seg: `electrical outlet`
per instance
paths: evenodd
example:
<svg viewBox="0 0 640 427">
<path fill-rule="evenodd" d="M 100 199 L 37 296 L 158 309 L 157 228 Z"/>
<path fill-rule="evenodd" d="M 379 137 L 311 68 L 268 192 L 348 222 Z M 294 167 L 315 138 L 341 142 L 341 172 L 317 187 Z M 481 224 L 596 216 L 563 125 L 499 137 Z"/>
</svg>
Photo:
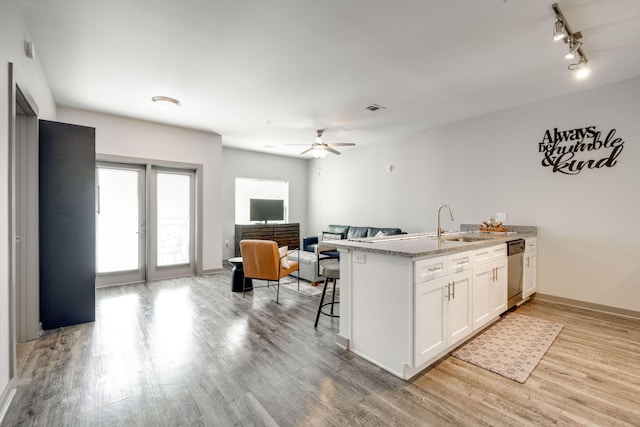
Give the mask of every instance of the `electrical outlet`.
<svg viewBox="0 0 640 427">
<path fill-rule="evenodd" d="M 503 223 L 507 221 L 507 213 L 505 212 L 500 212 L 496 214 L 496 220 Z"/>
<path fill-rule="evenodd" d="M 354 263 L 358 263 L 365 264 L 366 262 L 366 255 L 363 253 L 359 252 L 355 252 L 354 255 L 354 260 L 353 258 Z"/>
</svg>

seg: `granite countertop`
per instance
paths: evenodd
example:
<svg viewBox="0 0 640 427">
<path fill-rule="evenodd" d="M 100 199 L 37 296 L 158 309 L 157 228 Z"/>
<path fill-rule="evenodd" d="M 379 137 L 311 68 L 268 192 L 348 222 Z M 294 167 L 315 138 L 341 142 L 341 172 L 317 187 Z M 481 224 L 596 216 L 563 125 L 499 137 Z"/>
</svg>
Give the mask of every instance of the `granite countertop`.
<svg viewBox="0 0 640 427">
<path fill-rule="evenodd" d="M 477 249 L 513 240 L 537 235 L 537 227 L 525 226 L 510 226 L 507 233 L 483 233 L 478 231 L 478 225 L 470 225 L 462 224 L 460 232 L 445 232 L 440 239 L 435 237 L 435 232 L 427 233 L 417 233 L 366 239 L 348 240 L 334 240 L 326 242 L 339 248 L 414 258 L 426 257 Z M 474 240 L 469 242 L 445 240 L 460 237 L 469 237 Z"/>
</svg>

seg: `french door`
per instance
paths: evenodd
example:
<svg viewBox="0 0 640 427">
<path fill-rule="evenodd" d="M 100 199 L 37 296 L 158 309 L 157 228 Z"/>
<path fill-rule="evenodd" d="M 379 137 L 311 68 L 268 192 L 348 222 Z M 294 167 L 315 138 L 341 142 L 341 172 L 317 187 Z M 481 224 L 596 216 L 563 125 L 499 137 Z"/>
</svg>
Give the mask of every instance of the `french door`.
<svg viewBox="0 0 640 427">
<path fill-rule="evenodd" d="M 121 163 L 97 162 L 97 273 L 96 286 L 103 286 L 140 282 L 162 278 L 183 276 L 195 273 L 195 171 L 182 169 L 164 168 L 148 165 L 134 165 Z"/>
<path fill-rule="evenodd" d="M 116 163 L 97 162 L 97 198 L 96 245 L 97 263 L 96 286 L 141 282 L 146 281 L 146 167 L 142 165 L 132 165 Z"/>
<path fill-rule="evenodd" d="M 162 278 L 183 276 L 195 273 L 195 171 L 180 169 L 155 167 L 151 168 L 150 186 L 151 190 L 150 204 L 151 208 L 150 223 L 150 258 L 148 276 L 150 280 Z"/>
</svg>

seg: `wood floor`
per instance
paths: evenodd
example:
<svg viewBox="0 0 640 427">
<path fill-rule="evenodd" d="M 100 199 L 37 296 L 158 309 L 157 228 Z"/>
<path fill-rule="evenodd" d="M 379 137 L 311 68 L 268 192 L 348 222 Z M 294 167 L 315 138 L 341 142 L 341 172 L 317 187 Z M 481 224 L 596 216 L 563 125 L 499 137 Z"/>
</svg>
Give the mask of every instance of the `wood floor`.
<svg viewBox="0 0 640 427">
<path fill-rule="evenodd" d="M 229 272 L 214 275 L 170 280 L 97 290 L 97 322 L 45 332 L 41 339 L 18 345 L 19 373 L 17 393 L 1 426 L 76 426 L 329 426 L 364 425 L 417 426 L 476 425 L 497 426 L 555 425 L 640 426 L 640 321 L 548 303 L 535 301 L 518 308 L 519 313 L 564 324 L 564 329 L 526 383 L 522 385 L 451 357 L 406 383 L 347 351 L 337 348 L 334 343 L 339 320 L 321 317 L 318 329 L 312 328 L 319 297 L 298 294 L 292 286 L 281 290 L 279 305 L 275 303 L 275 293 L 262 288 L 244 297 L 230 292 Z"/>
</svg>

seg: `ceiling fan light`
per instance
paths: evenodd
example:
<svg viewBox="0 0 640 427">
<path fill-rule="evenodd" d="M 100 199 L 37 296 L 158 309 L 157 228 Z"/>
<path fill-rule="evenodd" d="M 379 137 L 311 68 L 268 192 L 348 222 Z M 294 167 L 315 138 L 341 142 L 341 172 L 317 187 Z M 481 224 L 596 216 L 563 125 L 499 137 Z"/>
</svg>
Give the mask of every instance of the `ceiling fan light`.
<svg viewBox="0 0 640 427">
<path fill-rule="evenodd" d="M 314 148 L 311 152 L 312 156 L 317 159 L 320 159 L 326 157 L 328 151 L 322 148 Z"/>
</svg>

